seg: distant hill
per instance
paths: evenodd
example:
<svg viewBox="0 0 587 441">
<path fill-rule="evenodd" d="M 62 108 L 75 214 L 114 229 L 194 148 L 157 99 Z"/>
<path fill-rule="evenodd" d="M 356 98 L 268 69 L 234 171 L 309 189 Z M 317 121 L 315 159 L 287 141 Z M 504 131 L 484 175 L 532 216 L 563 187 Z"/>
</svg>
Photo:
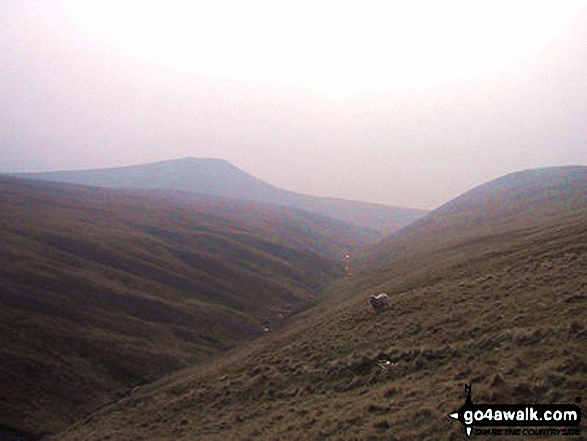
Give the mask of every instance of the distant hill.
<svg viewBox="0 0 587 441">
<path fill-rule="evenodd" d="M 0 204 L 3 214 L 0 223 L 0 420 L 0 439 L 58 431 L 90 410 L 120 396 L 133 387 L 182 367 L 198 364 L 262 334 L 267 324 L 273 332 L 294 314 L 315 302 L 325 284 L 342 274 L 341 254 L 346 250 L 361 247 L 374 240 L 374 233 L 333 219 L 298 210 L 266 204 L 160 190 L 118 190 L 0 177 Z"/>
<path fill-rule="evenodd" d="M 587 272 L 587 167 L 564 167 L 515 173 L 483 185 L 446 204 L 416 224 L 408 227 L 376 249 L 374 263 L 349 279 L 329 285 L 326 293 L 333 301 L 303 313 L 283 333 L 258 341 L 230 357 L 162 379 L 95 413 L 57 436 L 59 440 L 99 440 L 107 436 L 123 439 L 173 439 L 208 440 L 237 439 L 370 439 L 377 440 L 440 439 L 457 440 L 466 438 L 461 424 L 447 416 L 464 405 L 464 384 L 471 382 L 474 403 L 573 404 L 587 387 Z M 375 315 L 367 301 L 368 295 L 388 292 L 391 307 Z M 537 439 L 532 434 L 515 437 L 521 440 Z"/>
<path fill-rule="evenodd" d="M 147 164 L 123 167 L 91 170 L 65 171 L 42 173 L 23 173 L 13 175 L 20 177 L 113 188 L 137 188 L 178 190 L 223 197 L 277 204 L 304 210 L 331 217 L 362 227 L 378 231 L 381 235 L 386 235 L 412 222 L 425 214 L 425 210 L 404 208 L 332 198 L 309 196 L 281 189 L 256 178 L 223 160 L 210 158 L 185 158 Z"/>
</svg>

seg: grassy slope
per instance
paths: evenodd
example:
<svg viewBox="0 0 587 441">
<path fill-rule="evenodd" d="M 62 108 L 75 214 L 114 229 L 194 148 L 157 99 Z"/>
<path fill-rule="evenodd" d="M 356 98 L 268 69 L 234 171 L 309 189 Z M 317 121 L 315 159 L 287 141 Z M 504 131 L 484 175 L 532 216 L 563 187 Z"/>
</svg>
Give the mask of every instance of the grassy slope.
<svg viewBox="0 0 587 441">
<path fill-rule="evenodd" d="M 444 207 L 430 225 L 388 242 L 387 258 L 394 264 L 364 272 L 330 287 L 331 295 L 352 300 L 317 313 L 309 312 L 283 334 L 264 338 L 237 354 L 199 369 L 190 370 L 150 385 L 70 428 L 57 439 L 262 439 L 464 439 L 460 424 L 446 417 L 464 403 L 463 383 L 472 381 L 474 402 L 513 403 L 571 403 L 587 389 L 587 274 L 587 181 L 583 171 L 557 171 L 563 183 L 549 185 L 550 195 L 544 198 L 540 184 L 547 178 L 534 174 L 517 194 L 509 185 L 511 199 L 524 195 L 523 205 L 497 204 L 480 213 Z M 390 293 L 392 308 L 380 314 L 373 314 L 366 302 L 367 295 L 383 291 Z M 484 197 L 478 191 L 460 200 L 466 206 L 482 203 Z M 444 233 L 440 239 L 427 228 L 437 228 Z M 572 182 L 573 191 L 568 193 L 567 183 Z"/>
<path fill-rule="evenodd" d="M 210 359 L 214 355 L 262 333 L 261 323 L 266 319 L 279 326 L 281 309 L 295 310 L 308 304 L 308 298 L 341 272 L 336 252 L 361 245 L 371 234 L 321 217 L 269 206 L 175 194 L 126 192 L 0 177 L 0 237 L 0 436 L 13 429 L 29 433 L 56 432 L 97 406 L 113 399 L 135 385 L 150 381 L 173 370 Z"/>
<path fill-rule="evenodd" d="M 443 247 L 446 243 L 457 241 L 468 242 L 475 239 L 508 232 L 513 228 L 522 228 L 542 223 L 550 218 L 572 213 L 575 207 L 583 207 L 586 199 L 585 190 L 587 179 L 587 167 L 552 167 L 550 168 L 529 170 L 510 174 L 477 187 L 454 199 L 413 223 L 371 249 L 364 262 L 360 262 L 360 266 L 365 267 L 381 265 L 391 266 L 398 257 L 404 258 L 410 254 L 419 253 L 422 248 L 428 252 L 437 247 Z"/>
</svg>

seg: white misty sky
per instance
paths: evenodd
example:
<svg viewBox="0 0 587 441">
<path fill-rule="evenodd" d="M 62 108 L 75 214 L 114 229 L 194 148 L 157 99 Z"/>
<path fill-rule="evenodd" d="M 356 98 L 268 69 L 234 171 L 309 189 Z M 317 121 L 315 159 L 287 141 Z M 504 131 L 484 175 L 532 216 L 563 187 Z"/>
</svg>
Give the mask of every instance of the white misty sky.
<svg viewBox="0 0 587 441">
<path fill-rule="evenodd" d="M 0 2 L 0 172 L 42 171 L 127 165 L 189 156 L 222 158 L 272 184 L 298 192 L 430 209 L 481 183 L 516 170 L 545 166 L 587 163 L 587 1 L 315 1 L 151 1 L 7 0 Z"/>
</svg>

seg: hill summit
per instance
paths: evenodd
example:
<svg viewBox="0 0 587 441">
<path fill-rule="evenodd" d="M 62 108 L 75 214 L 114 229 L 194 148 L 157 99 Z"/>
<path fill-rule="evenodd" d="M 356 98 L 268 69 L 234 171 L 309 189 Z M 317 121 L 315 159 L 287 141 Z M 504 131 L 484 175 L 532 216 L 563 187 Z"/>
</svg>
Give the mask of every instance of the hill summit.
<svg viewBox="0 0 587 441">
<path fill-rule="evenodd" d="M 587 166 L 562 166 L 533 169 L 514 172 L 475 187 L 441 206 L 377 244 L 369 252 L 360 266 L 389 265 L 399 256 L 425 249 L 429 252 L 450 242 L 465 243 L 472 240 L 483 238 L 488 241 L 507 233 L 513 228 L 530 229 L 553 218 L 573 215 L 575 211 L 582 210 L 587 202 Z"/>
<path fill-rule="evenodd" d="M 170 160 L 146 164 L 112 168 L 34 173 L 26 173 L 14 174 L 19 177 L 85 185 L 98 187 L 121 188 L 164 189 L 184 191 L 221 197 L 275 204 L 303 210 L 330 217 L 365 228 L 377 231 L 382 235 L 386 235 L 412 222 L 426 214 L 425 210 L 405 208 L 333 198 L 304 195 L 279 188 L 253 176 L 222 159 L 189 157 L 181 159 Z"/>
<path fill-rule="evenodd" d="M 231 198 L 262 201 L 267 202 L 279 202 L 279 189 L 243 171 L 224 160 L 215 158 L 188 158 L 137 165 L 111 168 L 18 174 L 17 176 L 38 179 L 78 184 L 98 187 L 121 188 L 170 189 Z"/>
</svg>

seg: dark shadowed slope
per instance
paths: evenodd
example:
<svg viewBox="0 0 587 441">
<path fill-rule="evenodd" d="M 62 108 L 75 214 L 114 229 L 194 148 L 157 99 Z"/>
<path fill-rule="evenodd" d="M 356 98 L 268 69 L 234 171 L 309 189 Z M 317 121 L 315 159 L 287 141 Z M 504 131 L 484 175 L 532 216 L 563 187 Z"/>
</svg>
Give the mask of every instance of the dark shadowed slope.
<svg viewBox="0 0 587 441">
<path fill-rule="evenodd" d="M 465 440 L 462 425 L 446 416 L 463 405 L 465 382 L 472 382 L 475 403 L 574 403 L 587 389 L 587 207 L 584 168 L 533 171 L 500 179 L 469 194 L 441 208 L 436 217 L 401 235 L 401 247 L 389 240 L 391 264 L 365 271 L 328 288 L 330 297 L 350 299 L 340 305 L 309 311 L 282 334 L 261 339 L 232 358 L 162 380 L 76 424 L 57 438 L 64 440 L 122 439 L 199 439 L 210 440 L 363 439 L 382 440 L 431 439 Z M 390 295 L 391 308 L 375 315 L 367 303 L 368 295 L 384 291 Z M 463 211 L 455 207 L 472 205 L 478 209 Z M 538 439 L 534 435 L 515 439 Z M 433 239 L 442 230 L 443 239 Z M 492 436 L 498 441 L 512 438 Z M 524 194 L 526 201 L 513 198 Z M 525 212 L 542 214 L 528 217 Z"/>
<path fill-rule="evenodd" d="M 361 227 L 378 231 L 384 235 L 391 233 L 424 215 L 426 211 L 330 198 L 322 198 L 304 195 L 281 189 L 252 176 L 223 160 L 208 158 L 185 158 L 141 165 L 106 169 L 17 174 L 21 177 L 114 188 L 140 188 L 181 190 L 217 196 L 277 204 L 313 212 L 325 216 L 329 216 Z"/>
<path fill-rule="evenodd" d="M 163 202 L 173 201 L 183 207 L 189 207 L 196 203 L 201 211 L 211 213 L 232 219 L 253 231 L 263 234 L 269 233 L 275 240 L 284 242 L 290 245 L 294 244 L 300 247 L 324 256 L 339 259 L 348 251 L 365 249 L 378 241 L 380 237 L 380 233 L 341 221 L 331 217 L 323 216 L 310 212 L 278 205 L 238 199 L 231 199 L 171 190 L 137 190 L 136 193 L 148 195 L 151 200 Z"/>
<path fill-rule="evenodd" d="M 261 334 L 266 319 L 274 330 L 293 312 L 308 305 L 326 282 L 341 274 L 340 254 L 346 249 L 360 247 L 371 233 L 318 215 L 263 204 L 165 192 L 123 191 L 0 177 L 0 332 L 0 434 L 14 430 L 24 433 L 55 432 L 93 408 L 120 395 L 134 385 L 150 381 L 169 371 L 207 360 L 225 350 Z"/>
</svg>

